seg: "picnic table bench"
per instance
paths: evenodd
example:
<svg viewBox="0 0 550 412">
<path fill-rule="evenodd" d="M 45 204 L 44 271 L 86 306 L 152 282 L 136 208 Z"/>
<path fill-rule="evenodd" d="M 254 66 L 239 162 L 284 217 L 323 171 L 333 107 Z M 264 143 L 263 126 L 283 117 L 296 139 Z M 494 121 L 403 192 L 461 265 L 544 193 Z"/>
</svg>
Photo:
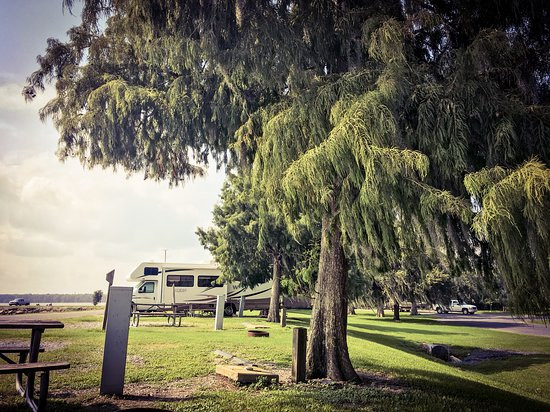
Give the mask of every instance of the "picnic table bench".
<svg viewBox="0 0 550 412">
<path fill-rule="evenodd" d="M 0 374 L 16 374 L 16 388 L 19 393 L 26 398 L 26 402 L 33 412 L 45 410 L 48 393 L 50 371 L 63 369 L 67 369 L 71 366 L 66 362 L 38 362 L 38 354 L 45 351 L 40 347 L 41 337 L 46 328 L 63 328 L 64 324 L 57 321 L 25 320 L 9 319 L 11 320 L 0 320 L 0 329 L 31 329 L 31 339 L 29 347 L 18 345 L 0 347 L 0 358 L 8 363 L 5 365 L 0 365 Z M 41 371 L 40 382 L 40 393 L 38 401 L 34 398 L 34 392 L 35 374 Z M 7 354 L 19 354 L 18 362 L 10 358 Z M 27 381 L 26 385 L 23 384 L 23 375 L 27 375 Z M 28 363 L 25 362 L 28 355 Z"/>
<path fill-rule="evenodd" d="M 133 311 L 132 314 L 132 325 L 138 328 L 141 317 L 166 317 L 169 324 L 176 327 L 176 318 L 178 321 L 178 327 L 181 326 L 181 318 L 187 315 L 183 313 L 173 312 L 149 312 Z"/>
</svg>

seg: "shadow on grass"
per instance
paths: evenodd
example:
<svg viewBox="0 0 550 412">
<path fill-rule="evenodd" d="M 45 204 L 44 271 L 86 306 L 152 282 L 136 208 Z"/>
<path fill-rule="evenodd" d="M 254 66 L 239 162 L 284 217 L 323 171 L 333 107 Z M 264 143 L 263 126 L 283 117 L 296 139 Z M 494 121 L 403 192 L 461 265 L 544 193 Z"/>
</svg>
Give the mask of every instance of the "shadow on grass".
<svg viewBox="0 0 550 412">
<path fill-rule="evenodd" d="M 483 406 L 471 402 L 470 397 L 475 396 L 474 400 L 483 403 L 485 409 L 494 410 L 498 409 L 539 410 L 550 410 L 550 405 L 481 383 L 440 372 L 406 368 L 395 369 L 387 368 L 387 372 L 404 377 L 413 388 L 453 397 L 460 401 L 455 405 L 459 407 L 461 402 L 474 406 Z M 365 325 L 358 324 L 353 322 L 353 316 L 348 319 L 352 322 L 347 325 L 355 329 L 348 329 L 348 336 L 390 347 L 433 362 L 439 362 L 423 352 L 416 343 L 389 334 L 373 333 L 368 331 L 411 333 L 427 335 L 468 335 L 462 332 L 431 331 L 401 327 L 390 318 L 376 318 L 366 315 L 355 315 L 376 322 Z M 462 365 L 458 368 L 487 375 L 503 371 L 510 371 L 527 368 L 532 365 L 550 363 L 550 354 L 534 354 L 523 356 L 515 356 L 502 360 L 490 360 L 474 365 Z M 289 318 L 289 325 L 304 327 L 309 327 L 309 318 Z M 438 323 L 431 319 L 406 318 L 403 322 L 407 324 L 413 323 L 430 325 Z M 464 353 L 472 351 L 475 347 L 459 347 Z M 379 366 L 372 364 L 373 368 L 379 370 Z M 498 399 L 498 405 L 493 404 Z M 366 365 L 363 360 L 362 366 Z M 425 395 L 418 395 L 420 398 Z"/>
<path fill-rule="evenodd" d="M 428 402 L 434 402 L 426 409 L 431 410 L 447 409 L 448 404 L 441 408 L 444 399 L 453 403 L 461 410 L 467 409 L 478 410 L 507 410 L 538 411 L 549 410 L 550 404 L 539 401 L 482 383 L 468 379 L 440 372 L 417 369 L 408 369 L 388 368 L 388 372 L 402 375 L 405 382 L 413 388 L 418 389 L 422 392 L 421 398 L 426 397 Z"/>
<path fill-rule="evenodd" d="M 352 327 L 361 329 L 372 330 L 383 332 L 392 332 L 409 333 L 429 335 L 468 335 L 468 333 L 462 332 L 437 331 L 433 330 L 429 330 L 417 329 L 402 327 L 397 327 L 398 324 L 394 324 L 391 326 L 374 325 L 372 324 L 367 325 L 363 325 L 352 323 L 348 323 L 348 327 Z"/>
<path fill-rule="evenodd" d="M 509 357 L 497 359 L 493 359 L 474 364 L 463 364 L 458 366 L 462 369 L 467 370 L 487 375 L 498 373 L 504 371 L 513 371 L 527 368 L 530 366 L 540 364 L 550 364 L 550 354 L 530 354 L 528 355 L 514 355 Z"/>
<path fill-rule="evenodd" d="M 353 317 L 350 317 L 348 321 L 348 327 L 352 327 L 369 330 L 374 330 L 384 332 L 396 332 L 420 334 L 431 335 L 468 335 L 468 333 L 462 332 L 439 331 L 418 329 L 396 326 L 402 324 L 413 324 L 438 325 L 438 322 L 428 319 L 407 319 L 401 323 L 396 322 L 389 318 L 366 318 L 370 321 L 376 322 L 375 324 L 371 323 L 367 325 L 363 325 L 355 323 L 350 323 L 349 320 L 353 321 Z M 301 318 L 287 317 L 287 324 L 299 327 L 309 327 L 309 318 Z M 363 315 L 355 315 L 359 317 Z M 382 325 L 387 323 L 387 326 Z"/>
<path fill-rule="evenodd" d="M 385 368 L 384 370 L 402 377 L 413 387 L 425 390 L 433 391 L 450 396 L 470 398 L 474 395 L 476 400 L 492 402 L 498 399 L 501 403 L 500 407 L 525 410 L 550 410 L 550 405 L 478 382 L 448 374 L 431 370 L 426 370 L 403 367 L 404 368 Z M 348 336 L 380 344 L 435 362 L 446 364 L 442 361 L 438 361 L 421 351 L 417 345 L 412 342 L 408 342 L 396 337 L 353 330 L 348 330 Z M 523 359 L 507 366 L 502 361 L 490 367 L 480 365 L 463 369 L 486 374 L 495 373 L 504 370 L 514 370 L 527 367 L 536 363 L 546 363 L 550 361 L 550 355 L 539 355 L 541 356 Z M 379 366 L 372 364 L 372 368 L 379 369 Z"/>
<path fill-rule="evenodd" d="M 252 390 L 204 392 L 191 399 L 176 403 L 163 403 L 159 406 L 172 410 L 187 411 L 216 409 L 217 410 L 289 411 L 312 410 L 354 410 L 360 408 L 377 411 L 461 411 L 465 410 L 504 411 L 524 410 L 532 411 L 547 410 L 549 405 L 485 385 L 475 383 L 459 378 L 453 378 L 441 373 L 430 373 L 417 369 L 410 371 L 423 381 L 425 385 L 409 385 L 398 388 L 391 388 L 376 386 L 345 384 L 327 385 L 314 382 L 307 384 L 276 387 L 259 392 Z"/>
</svg>

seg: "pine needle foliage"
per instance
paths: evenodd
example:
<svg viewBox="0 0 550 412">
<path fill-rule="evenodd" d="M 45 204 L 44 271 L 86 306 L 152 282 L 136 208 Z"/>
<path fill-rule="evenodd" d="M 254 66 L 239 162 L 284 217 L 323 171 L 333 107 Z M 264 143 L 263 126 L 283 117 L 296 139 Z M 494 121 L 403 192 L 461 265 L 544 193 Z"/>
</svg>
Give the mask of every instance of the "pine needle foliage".
<svg viewBox="0 0 550 412">
<path fill-rule="evenodd" d="M 514 295 L 511 301 L 518 314 L 548 314 L 548 163 L 550 159 L 550 12 L 545 0 L 316 1 L 232 0 L 83 0 L 82 24 L 70 30 L 67 44 L 49 39 L 46 54 L 38 59 L 39 69 L 30 76 L 23 94 L 31 100 L 51 80 L 58 94 L 42 111 L 42 118 L 52 118 L 60 134 L 59 158 L 74 156 L 87 166 L 118 167 L 176 184 L 199 174 L 211 155 L 218 162 L 252 168 L 252 186 L 262 197 L 258 216 L 259 228 L 273 216 L 287 224 L 291 233 L 298 234 L 300 225 L 322 227 L 319 272 L 319 323 L 313 322 L 314 340 L 339 337 L 318 347 L 318 372 L 339 379 L 355 379 L 345 343 L 346 276 L 341 276 L 351 258 L 362 273 L 389 273 L 410 280 L 412 271 L 423 275 L 439 272 L 453 277 L 473 271 L 477 274 L 496 269 Z M 520 262 L 518 252 L 529 256 Z M 336 298 L 338 310 L 328 300 Z M 63 1 L 70 9 L 74 0 Z"/>
<path fill-rule="evenodd" d="M 550 221 L 548 214 L 550 207 L 550 170 L 538 160 L 531 160 L 512 170 L 505 170 L 501 168 L 487 169 L 466 176 L 465 185 L 472 195 L 480 199 L 481 209 L 474 219 L 473 227 L 480 237 L 484 238 L 491 244 L 496 260 L 497 267 L 504 276 L 507 288 L 510 292 L 511 307 L 520 315 L 543 316 L 547 321 L 550 316 Z"/>
</svg>

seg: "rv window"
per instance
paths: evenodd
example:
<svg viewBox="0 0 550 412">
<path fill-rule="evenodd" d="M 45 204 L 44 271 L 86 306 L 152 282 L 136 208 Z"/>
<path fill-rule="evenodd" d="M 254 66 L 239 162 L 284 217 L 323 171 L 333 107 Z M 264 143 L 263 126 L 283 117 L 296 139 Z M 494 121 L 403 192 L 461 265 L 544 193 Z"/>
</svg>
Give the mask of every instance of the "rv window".
<svg viewBox="0 0 550 412">
<path fill-rule="evenodd" d="M 159 272 L 158 267 L 145 267 L 144 270 L 144 275 L 158 275 Z"/>
<path fill-rule="evenodd" d="M 179 287 L 193 287 L 194 285 L 194 276 L 192 275 L 167 275 L 166 285 L 170 287 L 172 286 Z"/>
<path fill-rule="evenodd" d="M 154 282 L 145 282 L 139 289 L 138 293 L 154 293 L 155 286 Z"/>
<path fill-rule="evenodd" d="M 213 276 L 199 275 L 198 278 L 198 286 L 201 287 L 221 287 L 224 285 L 217 284 L 215 283 L 217 280 L 219 276 Z"/>
</svg>

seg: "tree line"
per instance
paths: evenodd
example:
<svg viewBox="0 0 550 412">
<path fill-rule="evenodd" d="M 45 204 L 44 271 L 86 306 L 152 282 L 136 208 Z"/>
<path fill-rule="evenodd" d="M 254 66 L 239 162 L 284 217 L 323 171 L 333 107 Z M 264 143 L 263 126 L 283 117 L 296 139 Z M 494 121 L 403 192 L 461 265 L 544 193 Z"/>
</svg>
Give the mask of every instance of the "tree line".
<svg viewBox="0 0 550 412">
<path fill-rule="evenodd" d="M 11 300 L 19 298 L 23 298 L 32 303 L 91 303 L 93 300 L 93 293 L 87 294 L 0 294 L 0 303 L 7 303 Z M 100 302 L 101 298 L 97 301 Z"/>
</svg>

